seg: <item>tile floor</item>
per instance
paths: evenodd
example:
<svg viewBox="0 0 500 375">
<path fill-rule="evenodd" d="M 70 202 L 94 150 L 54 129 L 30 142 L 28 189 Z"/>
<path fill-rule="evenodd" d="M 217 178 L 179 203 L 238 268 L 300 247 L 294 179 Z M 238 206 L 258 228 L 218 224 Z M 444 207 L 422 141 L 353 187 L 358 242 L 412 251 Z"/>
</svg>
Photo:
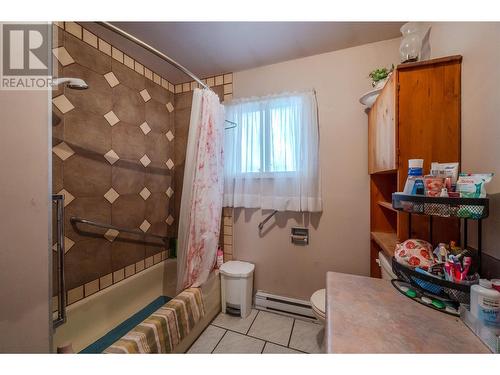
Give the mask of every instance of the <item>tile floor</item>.
<svg viewBox="0 0 500 375">
<path fill-rule="evenodd" d="M 290 317 L 253 309 L 250 315 L 244 319 L 220 313 L 193 344 L 187 353 L 250 353 L 279 354 L 324 353 L 322 346 L 324 330 L 321 325 L 311 322 L 301 320 Z"/>
</svg>

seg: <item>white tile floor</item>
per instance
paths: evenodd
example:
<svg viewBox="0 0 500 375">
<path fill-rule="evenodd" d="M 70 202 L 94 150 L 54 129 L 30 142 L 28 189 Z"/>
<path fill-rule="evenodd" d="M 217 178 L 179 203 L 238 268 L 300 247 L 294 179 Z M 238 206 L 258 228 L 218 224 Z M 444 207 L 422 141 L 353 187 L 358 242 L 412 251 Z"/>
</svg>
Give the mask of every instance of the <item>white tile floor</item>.
<svg viewBox="0 0 500 375">
<path fill-rule="evenodd" d="M 319 324 L 301 320 L 290 317 L 253 309 L 250 315 L 244 319 L 220 313 L 205 330 L 190 348 L 187 353 L 248 353 L 279 354 L 323 353 L 323 340 L 324 328 Z"/>
</svg>

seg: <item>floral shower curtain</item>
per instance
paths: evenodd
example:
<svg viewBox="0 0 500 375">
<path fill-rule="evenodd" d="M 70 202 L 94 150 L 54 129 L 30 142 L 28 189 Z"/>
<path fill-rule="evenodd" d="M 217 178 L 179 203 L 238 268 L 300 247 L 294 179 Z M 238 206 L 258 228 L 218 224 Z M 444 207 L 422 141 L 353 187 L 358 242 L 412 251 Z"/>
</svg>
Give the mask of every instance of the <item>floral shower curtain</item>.
<svg viewBox="0 0 500 375">
<path fill-rule="evenodd" d="M 223 167 L 224 107 L 220 104 L 218 96 L 210 90 L 194 89 L 185 164 L 179 222 L 177 265 L 177 292 L 189 287 L 198 287 L 206 281 L 215 263 L 219 236 L 223 194 Z"/>
</svg>

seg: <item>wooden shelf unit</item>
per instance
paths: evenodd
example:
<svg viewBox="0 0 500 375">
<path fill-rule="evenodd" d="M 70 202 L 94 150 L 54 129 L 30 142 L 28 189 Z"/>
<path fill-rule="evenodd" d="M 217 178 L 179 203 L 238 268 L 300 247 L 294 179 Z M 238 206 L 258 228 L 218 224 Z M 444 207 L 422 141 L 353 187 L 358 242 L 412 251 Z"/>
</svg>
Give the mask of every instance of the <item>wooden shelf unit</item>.
<svg viewBox="0 0 500 375">
<path fill-rule="evenodd" d="M 396 243 L 411 238 L 419 238 L 428 240 L 429 219 L 425 217 L 416 217 L 412 222 L 412 233 L 408 234 L 407 214 L 392 209 L 392 192 L 402 191 L 407 177 L 408 160 L 415 158 L 424 159 L 424 174 L 429 172 L 431 162 L 460 162 L 461 74 L 461 56 L 451 56 L 415 63 L 401 64 L 395 69 L 376 101 L 368 113 L 368 166 L 370 177 L 370 272 L 372 277 L 380 277 L 380 268 L 376 262 L 380 251 L 392 256 Z M 447 218 L 435 218 L 433 224 L 434 242 L 446 242 L 459 239 L 460 229 L 458 220 Z"/>
</svg>

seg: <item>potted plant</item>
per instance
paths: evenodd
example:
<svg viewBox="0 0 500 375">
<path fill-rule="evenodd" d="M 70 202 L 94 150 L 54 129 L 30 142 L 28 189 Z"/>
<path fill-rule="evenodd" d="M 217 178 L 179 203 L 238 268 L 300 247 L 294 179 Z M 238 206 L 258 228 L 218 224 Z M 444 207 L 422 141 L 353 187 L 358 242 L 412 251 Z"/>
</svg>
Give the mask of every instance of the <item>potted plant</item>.
<svg viewBox="0 0 500 375">
<path fill-rule="evenodd" d="M 383 87 L 389 76 L 392 72 L 394 69 L 394 65 L 392 64 L 391 68 L 380 68 L 376 69 L 369 73 L 369 76 L 372 80 L 372 87 L 377 88 Z"/>
</svg>

